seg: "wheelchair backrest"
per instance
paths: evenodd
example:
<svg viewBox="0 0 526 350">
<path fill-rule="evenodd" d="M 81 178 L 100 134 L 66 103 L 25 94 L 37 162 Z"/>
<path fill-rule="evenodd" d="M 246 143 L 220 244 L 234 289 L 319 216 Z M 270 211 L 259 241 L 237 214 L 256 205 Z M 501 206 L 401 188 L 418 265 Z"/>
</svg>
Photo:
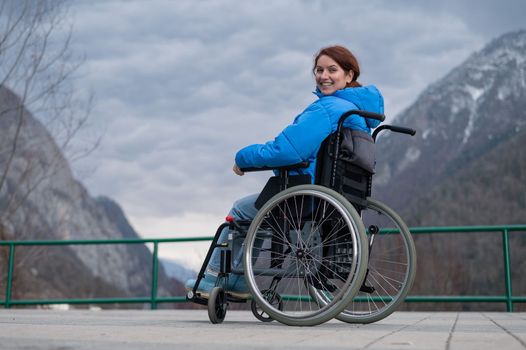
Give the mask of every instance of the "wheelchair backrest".
<svg viewBox="0 0 526 350">
<path fill-rule="evenodd" d="M 374 142 L 375 138 L 365 132 L 346 129 L 342 126 L 346 119 L 353 115 L 384 121 L 385 115 L 367 111 L 355 110 L 348 110 L 339 118 L 337 130 L 326 138 L 322 144 L 318 153 L 315 177 L 315 183 L 332 189 L 341 194 L 359 210 L 367 206 L 366 198 L 371 195 L 372 179 L 375 164 L 374 151 L 375 146 Z"/>
<path fill-rule="evenodd" d="M 366 166 L 364 168 L 363 161 L 356 161 L 360 156 L 357 157 L 352 151 L 345 148 L 350 140 L 342 136 L 338 137 L 337 131 L 326 138 L 318 151 L 315 176 L 315 183 L 332 189 L 341 194 L 359 210 L 367 207 L 366 198 L 371 195 L 373 168 Z M 373 160 L 373 166 L 374 168 L 374 142 L 371 137 L 367 150 L 373 154 L 365 155 Z M 352 136 L 351 129 L 343 129 L 342 134 L 347 133 Z"/>
</svg>

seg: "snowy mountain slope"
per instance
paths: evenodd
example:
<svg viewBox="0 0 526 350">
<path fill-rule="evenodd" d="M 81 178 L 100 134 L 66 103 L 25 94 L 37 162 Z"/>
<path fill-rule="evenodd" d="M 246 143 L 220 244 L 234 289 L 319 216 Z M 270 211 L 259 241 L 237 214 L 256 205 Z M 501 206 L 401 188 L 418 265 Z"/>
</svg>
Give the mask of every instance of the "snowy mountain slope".
<svg viewBox="0 0 526 350">
<path fill-rule="evenodd" d="M 377 168 L 373 190 L 376 196 L 386 201 L 398 210 L 402 211 L 410 205 L 412 201 L 446 181 L 458 171 L 486 154 L 503 142 L 518 135 L 525 127 L 526 121 L 526 30 L 506 34 L 492 41 L 481 50 L 473 54 L 463 63 L 437 82 L 428 87 L 411 106 L 404 110 L 396 119 L 396 124 L 415 128 L 418 134 L 414 137 L 408 137 L 404 135 L 392 134 L 379 137 Z M 447 222 L 430 224 L 447 226 Z"/>
</svg>

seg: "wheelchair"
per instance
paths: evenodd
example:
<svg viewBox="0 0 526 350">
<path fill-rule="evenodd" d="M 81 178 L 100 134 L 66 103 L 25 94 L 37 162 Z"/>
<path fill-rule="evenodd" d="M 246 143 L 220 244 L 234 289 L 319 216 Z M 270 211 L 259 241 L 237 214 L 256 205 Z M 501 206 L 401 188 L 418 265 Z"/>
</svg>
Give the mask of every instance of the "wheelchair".
<svg viewBox="0 0 526 350">
<path fill-rule="evenodd" d="M 384 115 L 352 109 L 340 117 L 337 130 L 323 142 L 318 153 L 314 183 L 308 175 L 290 175 L 289 171 L 310 165 L 305 163 L 276 168 L 249 168 L 242 171 L 277 170 L 278 175 L 270 178 L 256 202 L 258 213 L 252 221 L 236 220 L 230 217 L 218 228 L 192 290 L 187 293 L 187 300 L 206 306 L 211 323 L 221 323 L 225 318 L 229 303 L 243 303 L 249 300 L 254 317 L 264 322 L 276 320 L 286 325 L 299 326 L 314 326 L 334 318 L 349 323 L 370 323 L 383 319 L 396 310 L 411 288 L 416 271 L 416 251 L 409 229 L 397 213 L 381 202 L 370 197 L 373 173 L 342 156 L 343 122 L 352 114 L 384 121 Z M 198 288 L 212 254 L 216 249 L 220 249 L 221 265 L 216 284 L 207 298 L 199 294 Z M 234 297 L 227 288 L 228 278 L 244 274 L 251 296 L 248 300 Z M 416 130 L 392 125 L 380 125 L 371 136 L 374 143 L 379 132 L 386 130 L 413 136 Z M 235 240 L 242 240 L 243 258 L 242 263 L 234 266 L 232 257 L 240 253 L 235 251 Z M 224 227 L 229 227 L 228 241 L 217 242 Z"/>
</svg>

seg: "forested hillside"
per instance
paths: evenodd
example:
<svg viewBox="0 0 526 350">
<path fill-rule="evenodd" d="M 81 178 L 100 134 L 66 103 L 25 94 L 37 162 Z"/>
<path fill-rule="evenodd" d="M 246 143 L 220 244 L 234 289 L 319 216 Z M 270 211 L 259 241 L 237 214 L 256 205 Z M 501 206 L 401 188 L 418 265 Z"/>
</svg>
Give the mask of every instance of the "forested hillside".
<svg viewBox="0 0 526 350">
<path fill-rule="evenodd" d="M 421 94 L 416 101 L 398 116 L 393 123 L 416 128 L 416 137 L 394 134 L 378 138 L 378 162 L 374 194 L 397 210 L 411 226 L 493 225 L 506 224 L 526 224 L 526 31 L 522 30 L 504 35 L 494 40 Z M 441 234 L 416 237 L 419 263 L 413 294 L 504 295 L 504 277 L 501 234 L 497 233 Z M 526 268 L 522 257 L 526 255 L 526 233 L 512 233 L 510 242 L 512 255 L 512 274 L 514 293 L 524 295 L 526 291 L 526 282 L 520 275 Z M 503 305 L 469 305 L 462 306 L 467 309 L 478 307 L 503 309 Z M 414 308 L 427 306 L 410 305 Z"/>
</svg>

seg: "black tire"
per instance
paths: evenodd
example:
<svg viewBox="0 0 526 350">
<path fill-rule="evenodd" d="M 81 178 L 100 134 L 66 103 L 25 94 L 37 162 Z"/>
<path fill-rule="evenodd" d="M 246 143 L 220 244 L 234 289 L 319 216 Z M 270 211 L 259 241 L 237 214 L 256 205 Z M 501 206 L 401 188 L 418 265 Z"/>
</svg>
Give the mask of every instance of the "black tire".
<svg viewBox="0 0 526 350">
<path fill-rule="evenodd" d="M 222 287 L 214 287 L 211 292 L 208 301 L 208 313 L 211 323 L 216 324 L 222 323 L 224 320 L 226 315 L 228 304 L 226 295 Z"/>
<path fill-rule="evenodd" d="M 368 248 L 365 230 L 360 217 L 354 208 L 343 196 L 328 188 L 316 185 L 300 185 L 288 189 L 279 193 L 268 201 L 259 211 L 249 228 L 245 242 L 244 258 L 245 276 L 252 295 L 258 306 L 270 317 L 284 324 L 298 326 L 311 326 L 323 323 L 337 316 L 350 302 L 362 284 L 367 266 Z M 310 295 L 311 285 L 332 290 L 332 298 L 322 305 Z M 280 294 L 283 300 L 281 308 L 268 302 L 263 292 L 269 289 Z"/>
</svg>

